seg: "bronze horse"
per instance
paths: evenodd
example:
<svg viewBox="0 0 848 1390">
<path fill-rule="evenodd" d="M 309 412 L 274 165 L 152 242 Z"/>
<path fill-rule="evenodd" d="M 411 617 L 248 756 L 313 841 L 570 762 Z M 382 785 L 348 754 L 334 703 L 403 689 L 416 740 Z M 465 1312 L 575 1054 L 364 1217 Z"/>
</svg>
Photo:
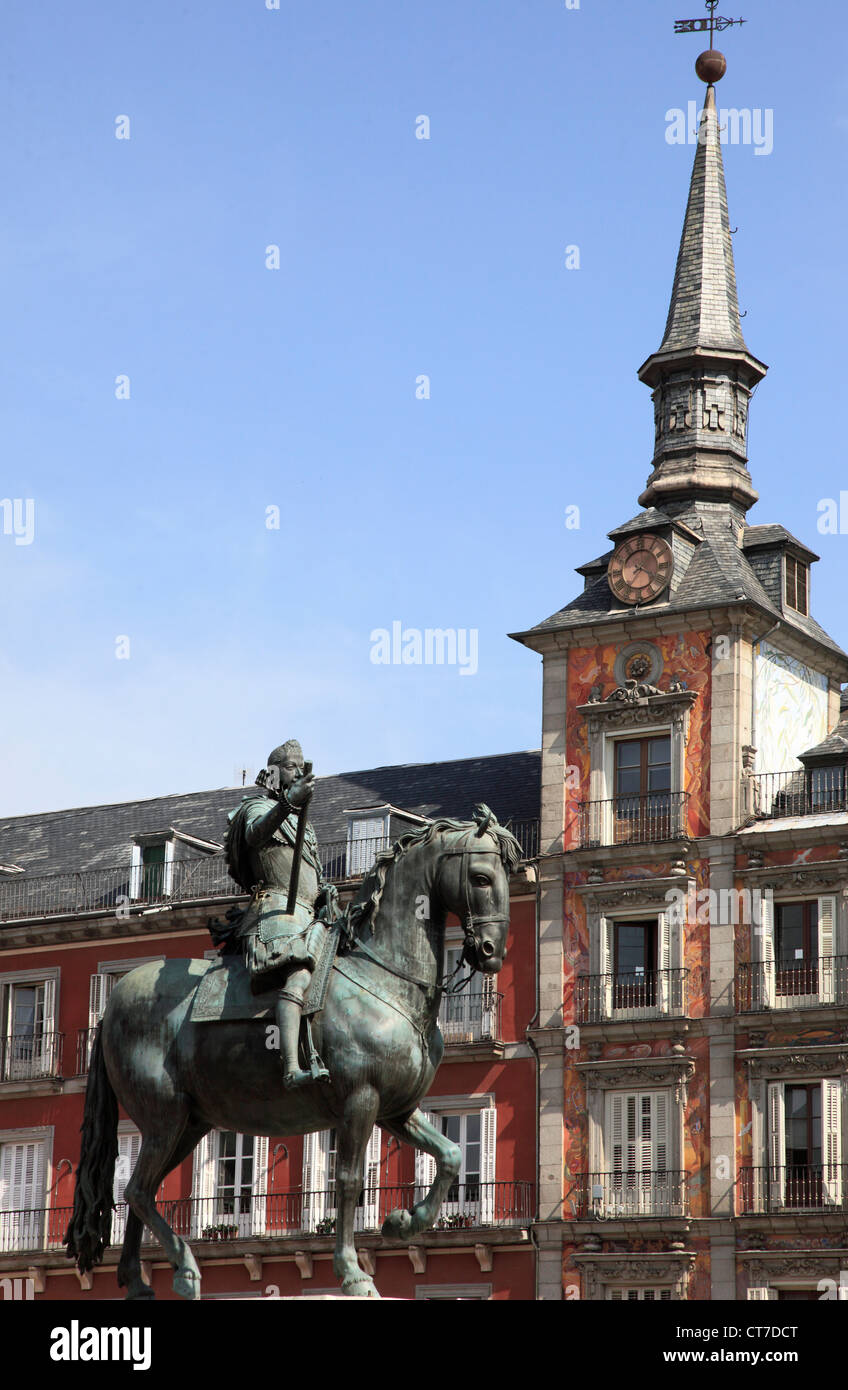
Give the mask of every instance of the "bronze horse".
<svg viewBox="0 0 848 1390">
<path fill-rule="evenodd" d="M 382 1226 L 384 1236 L 403 1240 L 432 1225 L 460 1165 L 460 1149 L 425 1119 L 418 1107 L 432 1083 L 445 1047 L 436 1021 L 441 997 L 444 927 L 448 912 L 456 913 L 465 928 L 464 958 L 472 968 L 490 975 L 502 968 L 509 917 L 509 874 L 521 860 L 518 843 L 485 806 L 476 808 L 474 822 L 439 819 L 403 837 L 379 855 L 347 912 L 348 949 L 335 960 L 323 1010 L 313 1020 L 314 1041 L 332 1077 L 294 1092 L 284 1090 L 277 1053 L 268 1049 L 261 1019 L 197 1023 L 190 1018 L 192 999 L 210 961 L 165 960 L 140 966 L 119 981 L 108 1002 L 93 1048 L 86 1094 L 81 1155 L 66 1249 L 83 1273 L 100 1261 L 110 1236 L 119 1102 L 142 1132 L 140 1154 L 124 1194 L 130 1209 L 117 1274 L 129 1300 L 154 1296 L 141 1276 L 141 1238 L 145 1225 L 157 1235 L 174 1270 L 173 1290 L 189 1300 L 199 1298 L 200 1274 L 189 1244 L 173 1231 L 154 1204 L 159 1185 L 213 1127 L 255 1135 L 299 1135 L 335 1127 L 338 1133 L 335 1273 L 346 1296 L 379 1297 L 372 1279 L 359 1265 L 353 1239 L 356 1204 L 361 1190 L 366 1146 L 374 1125 L 436 1158 L 436 1177 L 426 1196 L 410 1210 L 394 1210 Z"/>
</svg>

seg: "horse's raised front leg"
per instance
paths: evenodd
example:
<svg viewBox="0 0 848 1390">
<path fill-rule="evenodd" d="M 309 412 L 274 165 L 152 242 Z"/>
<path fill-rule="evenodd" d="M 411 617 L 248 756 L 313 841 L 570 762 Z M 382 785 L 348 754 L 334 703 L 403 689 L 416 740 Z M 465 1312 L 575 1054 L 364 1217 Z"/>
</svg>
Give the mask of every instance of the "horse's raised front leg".
<svg viewBox="0 0 848 1390">
<path fill-rule="evenodd" d="M 342 1286 L 342 1293 L 347 1296 L 380 1298 L 372 1279 L 360 1267 L 354 1243 L 354 1227 L 358 1200 L 363 1186 L 363 1174 L 366 1149 L 378 1111 L 379 1101 L 375 1090 L 369 1086 L 351 1093 L 346 1101 L 343 1119 L 337 1127 L 338 1141 L 336 1172 L 336 1197 L 337 1203 L 336 1242 L 334 1254 L 334 1271 Z"/>
<path fill-rule="evenodd" d="M 400 1141 L 422 1150 L 436 1159 L 436 1177 L 426 1196 L 410 1210 L 398 1209 L 388 1216 L 382 1226 L 383 1235 L 389 1238 L 406 1239 L 433 1225 L 441 1205 L 453 1181 L 458 1177 L 461 1166 L 461 1153 L 459 1146 L 445 1136 L 416 1108 L 405 1122 L 385 1123 L 381 1126 Z"/>
</svg>

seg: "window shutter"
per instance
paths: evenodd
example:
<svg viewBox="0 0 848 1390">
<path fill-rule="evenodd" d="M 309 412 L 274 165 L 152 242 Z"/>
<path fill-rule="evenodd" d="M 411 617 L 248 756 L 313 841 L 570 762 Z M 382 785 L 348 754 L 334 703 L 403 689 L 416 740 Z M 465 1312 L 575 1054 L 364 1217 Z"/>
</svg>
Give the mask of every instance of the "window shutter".
<svg viewBox="0 0 848 1390">
<path fill-rule="evenodd" d="M 137 1162 L 141 1146 L 141 1134 L 137 1131 L 118 1135 L 118 1157 L 116 1162 L 113 1183 L 113 1202 L 117 1210 L 113 1211 L 110 1243 L 114 1245 L 123 1242 L 128 1212 L 126 1206 L 125 1190 Z"/>
<path fill-rule="evenodd" d="M 749 1287 L 747 1291 L 747 1300 L 777 1300 L 777 1289 L 765 1286 L 759 1287 Z"/>
<path fill-rule="evenodd" d="M 215 1171 L 217 1152 L 217 1131 L 213 1130 L 202 1139 L 194 1151 L 193 1170 L 192 1206 L 193 1210 L 192 1233 L 195 1238 L 199 1237 L 205 1228 L 215 1223 Z"/>
<path fill-rule="evenodd" d="M 762 1008 L 769 1009 L 774 1008 L 775 998 L 774 904 L 772 900 L 765 892 L 760 898 L 760 922 L 753 924 L 754 957 L 759 963 L 759 993 L 756 1001 Z"/>
<path fill-rule="evenodd" d="M 436 1159 L 420 1149 L 415 1149 L 415 1170 L 416 1202 L 423 1200 L 436 1178 Z M 432 1112 L 421 1111 L 423 1118 L 431 1123 L 435 1128 L 440 1130 L 440 1115 Z"/>
<path fill-rule="evenodd" d="M 818 998 L 821 1003 L 833 1002 L 835 995 L 834 986 L 835 982 L 834 971 L 834 945 L 836 910 L 836 898 L 832 895 L 827 895 L 818 898 Z"/>
<path fill-rule="evenodd" d="M 254 1140 L 254 1164 L 252 1197 L 250 1213 L 251 1235 L 264 1235 L 266 1231 L 269 1151 L 269 1136 L 256 1136 Z"/>
<path fill-rule="evenodd" d="M 132 844 L 132 855 L 130 872 L 129 895 L 132 900 L 140 898 L 141 894 L 142 862 L 142 847 L 138 844 Z"/>
<path fill-rule="evenodd" d="M 481 1213 L 480 1218 L 482 1226 L 494 1224 L 497 1209 L 496 1194 L 496 1158 L 497 1112 L 495 1106 L 491 1105 L 481 1111 Z"/>
<path fill-rule="evenodd" d="M 380 1185 L 380 1164 L 382 1132 L 378 1126 L 374 1126 L 367 1145 L 365 1158 L 363 1180 L 363 1230 L 375 1230 L 379 1227 Z"/>
<path fill-rule="evenodd" d="M 823 1182 L 825 1201 L 834 1205 L 841 1205 L 843 1184 L 842 1175 L 842 1078 L 822 1080 L 823 1157 L 824 1163 Z"/>
<path fill-rule="evenodd" d="M 303 1190 L 303 1209 L 302 1224 L 304 1230 L 314 1231 L 319 1221 L 326 1215 L 328 1204 L 327 1183 L 327 1159 L 329 1150 L 330 1130 L 326 1130 L 305 1135 L 304 1141 Z"/>
<path fill-rule="evenodd" d="M 670 929 L 669 914 L 666 910 L 658 913 L 657 926 L 657 941 L 658 975 L 656 994 L 657 1005 L 661 1013 L 669 1013 L 671 1000 L 670 977 Z"/>
<path fill-rule="evenodd" d="M 173 866 L 175 846 L 175 840 L 172 838 L 165 841 L 165 852 L 163 874 L 163 896 L 170 896 L 172 891 L 173 873 Z"/>
<path fill-rule="evenodd" d="M 44 1231 L 44 1147 L 42 1141 L 23 1141 L 4 1144 L 0 1150 L 0 1237 L 3 1249 L 9 1252 L 42 1247 Z"/>
<path fill-rule="evenodd" d="M 613 983 L 612 977 L 614 956 L 613 949 L 613 936 L 614 924 L 610 918 L 601 915 L 600 924 L 600 991 L 603 1019 L 612 1017 Z"/>
<path fill-rule="evenodd" d="M 772 1210 L 783 1207 L 785 1200 L 785 1099 L 784 1084 L 780 1082 L 771 1082 L 768 1086 L 769 1132 L 768 1138 L 769 1158 L 769 1184 L 770 1206 Z"/>
<path fill-rule="evenodd" d="M 104 973 L 92 974 L 90 981 L 89 1018 L 88 1024 L 90 1031 L 94 1029 L 102 1017 L 110 991 L 111 976 Z"/>
<path fill-rule="evenodd" d="M 40 1040 L 36 1040 L 34 1047 L 34 1061 L 38 1060 L 40 1071 L 45 1075 L 58 1073 L 59 1042 L 56 1031 L 57 1020 L 56 1015 L 56 977 L 48 977 L 43 983 L 42 1031 Z"/>
</svg>

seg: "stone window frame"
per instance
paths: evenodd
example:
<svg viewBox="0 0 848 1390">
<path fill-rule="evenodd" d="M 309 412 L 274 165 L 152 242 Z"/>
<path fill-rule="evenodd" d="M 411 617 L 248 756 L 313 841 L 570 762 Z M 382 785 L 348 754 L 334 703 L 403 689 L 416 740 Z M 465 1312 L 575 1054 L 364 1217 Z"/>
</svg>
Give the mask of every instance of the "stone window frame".
<svg viewBox="0 0 848 1390">
<path fill-rule="evenodd" d="M 752 1168 L 767 1169 L 771 1161 L 769 1151 L 770 1127 L 768 1089 L 770 1083 L 789 1084 L 819 1084 L 826 1079 L 841 1083 L 841 1163 L 843 1170 L 847 1161 L 848 1145 L 848 1049 L 844 1046 L 825 1045 L 818 1047 L 810 1046 L 746 1049 L 737 1054 L 748 1063 L 748 1087 L 752 1121 Z"/>
<path fill-rule="evenodd" d="M 683 690 L 640 694 L 630 691 L 620 697 L 617 691 L 605 700 L 578 706 L 576 712 L 585 719 L 589 756 L 589 776 L 588 801 L 592 803 L 611 803 L 614 798 L 614 749 L 617 742 L 636 737 L 665 736 L 670 737 L 670 796 L 678 796 L 686 790 L 685 760 L 691 710 L 698 697 L 698 691 Z M 602 846 L 613 845 L 612 830 L 605 815 L 600 838 Z"/>
<path fill-rule="evenodd" d="M 695 1071 L 694 1060 L 684 1055 L 666 1056 L 641 1059 L 616 1059 L 612 1061 L 592 1061 L 576 1064 L 576 1070 L 584 1075 L 586 1086 L 587 1143 L 587 1160 L 589 1173 L 607 1171 L 605 1126 L 608 1095 L 615 1091 L 667 1091 L 669 1099 L 669 1171 L 684 1171 L 686 1087 Z"/>
<path fill-rule="evenodd" d="M 577 890 L 584 903 L 589 944 L 589 974 L 596 977 L 603 974 L 603 935 L 608 921 L 641 920 L 664 912 L 668 914 L 669 946 L 666 970 L 683 970 L 685 955 L 685 922 L 668 897 L 672 890 L 688 903 L 696 891 L 695 880 L 684 874 L 640 880 L 625 880 L 578 886 Z M 671 1009 L 663 1010 L 658 1003 L 653 1016 L 660 1018 L 674 1014 Z M 627 1017 L 627 1011 L 611 1011 L 609 1021 Z M 684 1013 L 686 1008 L 684 991 L 682 995 Z"/>
<path fill-rule="evenodd" d="M 584 1300 L 589 1301 L 609 1301 L 609 1290 L 640 1285 L 651 1287 L 664 1286 L 671 1288 L 671 1301 L 687 1301 L 689 1278 L 695 1264 L 695 1253 L 682 1251 L 650 1255 L 642 1253 L 629 1254 L 625 1252 L 606 1254 L 585 1251 L 575 1255 L 574 1264 L 580 1271 L 584 1286 Z"/>
</svg>

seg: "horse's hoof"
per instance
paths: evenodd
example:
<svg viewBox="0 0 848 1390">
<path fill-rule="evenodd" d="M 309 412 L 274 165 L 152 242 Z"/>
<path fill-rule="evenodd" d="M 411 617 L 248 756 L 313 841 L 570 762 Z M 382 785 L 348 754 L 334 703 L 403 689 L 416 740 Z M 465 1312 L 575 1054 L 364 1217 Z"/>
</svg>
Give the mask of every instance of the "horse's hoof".
<svg viewBox="0 0 848 1390">
<path fill-rule="evenodd" d="M 182 1272 L 175 1274 L 172 1287 L 174 1292 L 186 1300 L 193 1301 L 200 1299 L 200 1280 L 198 1275 L 191 1272 Z"/>
<path fill-rule="evenodd" d="M 368 1298 L 379 1299 L 380 1296 L 371 1278 L 364 1274 L 346 1281 L 342 1285 L 342 1294 L 347 1297 L 358 1298 Z"/>
<path fill-rule="evenodd" d="M 392 1212 L 385 1220 L 382 1226 L 382 1235 L 387 1238 L 394 1239 L 408 1239 L 413 1232 L 413 1222 L 411 1213 L 405 1209 L 399 1209 Z"/>
</svg>

